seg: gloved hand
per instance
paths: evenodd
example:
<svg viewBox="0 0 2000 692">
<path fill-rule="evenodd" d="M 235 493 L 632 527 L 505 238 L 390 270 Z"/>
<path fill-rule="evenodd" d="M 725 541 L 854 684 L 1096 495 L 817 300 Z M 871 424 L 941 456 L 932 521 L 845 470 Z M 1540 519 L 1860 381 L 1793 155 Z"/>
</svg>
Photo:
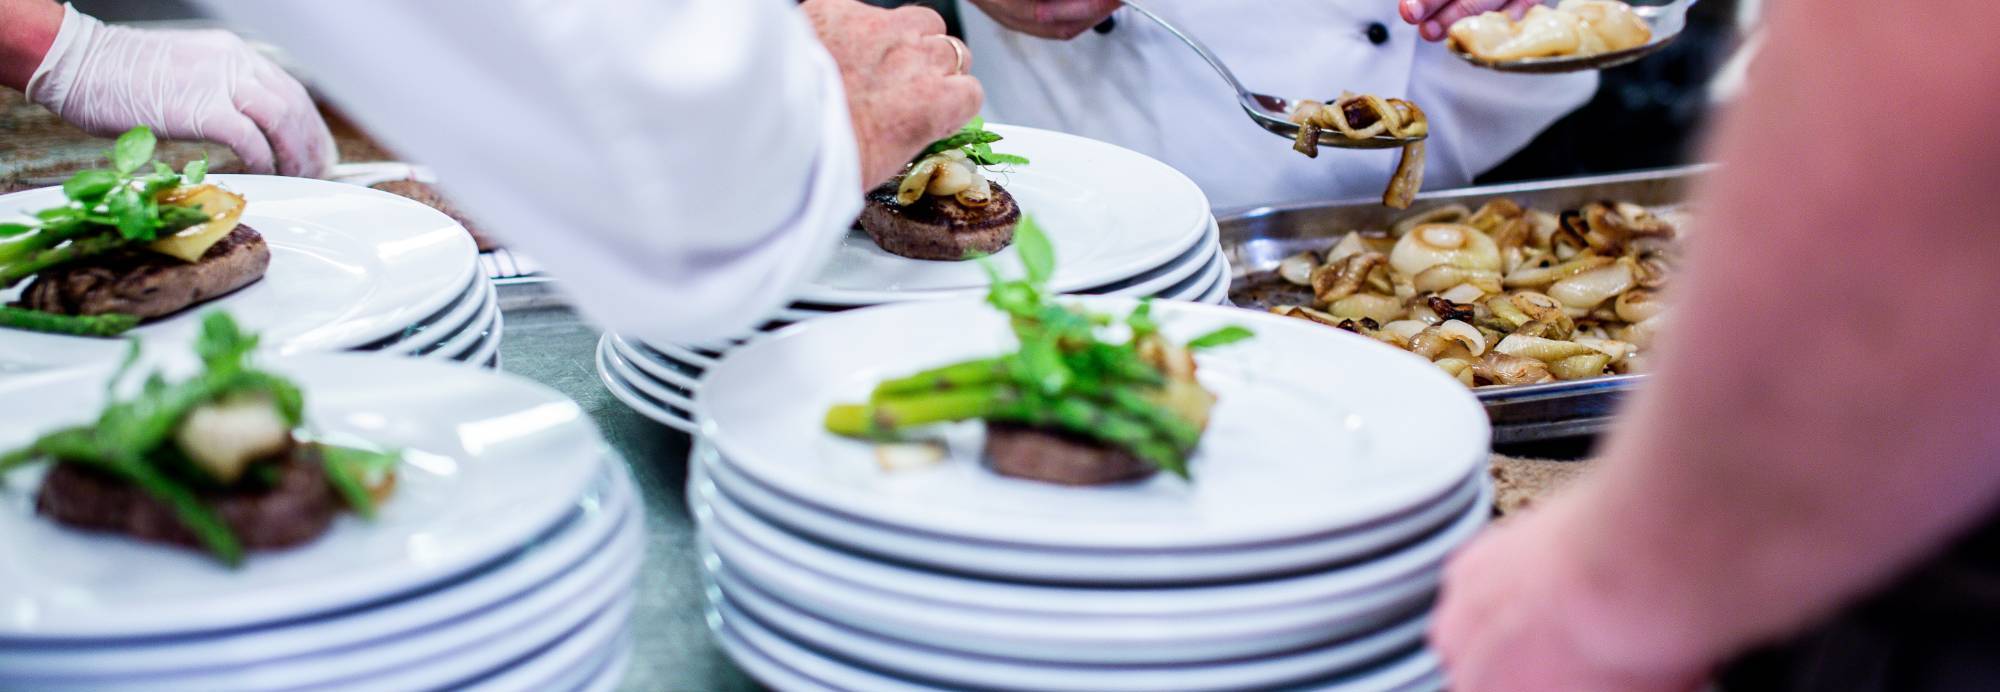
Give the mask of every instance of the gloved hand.
<svg viewBox="0 0 2000 692">
<path fill-rule="evenodd" d="M 114 136 L 137 125 L 148 125 L 164 138 L 210 140 L 229 146 L 252 172 L 309 177 L 323 177 L 339 157 L 331 133 L 302 85 L 235 35 L 225 31 L 142 30 L 110 25 L 66 7 L 62 28 L 26 87 L 28 97 L 93 135 Z"/>
<path fill-rule="evenodd" d="M 1518 18 L 1536 4 L 1540 4 L 1539 0 L 1399 0 L 1399 11 L 1404 20 L 1419 27 L 1421 36 L 1425 39 L 1435 41 L 1444 39 L 1451 25 L 1461 19 L 1490 11 L 1504 12 Z"/>
<path fill-rule="evenodd" d="M 972 0 L 977 6 L 996 22 L 1013 30 L 1042 38 L 1057 39 L 1070 39 L 1097 25 L 1122 5 L 1121 0 Z"/>
</svg>

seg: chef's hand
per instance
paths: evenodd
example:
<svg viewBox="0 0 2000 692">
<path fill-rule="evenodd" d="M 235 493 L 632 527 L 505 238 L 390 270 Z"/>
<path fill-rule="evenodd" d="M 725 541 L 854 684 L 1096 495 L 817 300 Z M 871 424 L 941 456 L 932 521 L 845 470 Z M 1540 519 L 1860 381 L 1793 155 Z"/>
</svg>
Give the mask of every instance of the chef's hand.
<svg viewBox="0 0 2000 692">
<path fill-rule="evenodd" d="M 998 23 L 1010 29 L 1038 37 L 1065 40 L 1075 37 L 1100 23 L 1123 4 L 1118 0 L 971 0 L 983 11 Z"/>
<path fill-rule="evenodd" d="M 1399 0 L 1399 7 L 1402 18 L 1407 22 L 1419 26 L 1421 37 L 1435 41 L 1444 39 L 1451 25 L 1461 19 L 1490 11 L 1505 12 L 1518 18 L 1534 5 L 1539 4 L 1539 0 Z"/>
<path fill-rule="evenodd" d="M 891 10 L 872 7 L 853 0 L 808 0 L 801 5 L 841 72 L 860 153 L 863 185 L 871 187 L 894 176 L 902 166 L 931 143 L 952 133 L 976 116 L 983 101 L 983 90 L 977 80 L 969 76 L 971 54 L 959 40 L 946 36 L 944 19 L 931 9 L 909 6 Z"/>
<path fill-rule="evenodd" d="M 40 68 L 28 85 L 28 97 L 92 134 L 112 136 L 138 125 L 148 125 L 165 138 L 210 140 L 229 146 L 251 172 L 320 178 L 339 157 L 331 134 L 302 85 L 235 35 L 224 31 L 143 30 L 107 25 L 72 8 Z"/>
<path fill-rule="evenodd" d="M 1671 654 L 1662 647 L 1645 646 L 1644 622 L 1625 622 L 1603 617 L 1590 604 L 1577 552 L 1588 548 L 1571 529 L 1587 518 L 1573 493 L 1499 524 L 1455 556 L 1448 566 L 1431 635 L 1431 644 L 1442 656 L 1455 692 L 1491 692 L 1563 690 L 1619 690 L 1629 692 L 1689 692 L 1707 676 L 1705 662 Z"/>
</svg>

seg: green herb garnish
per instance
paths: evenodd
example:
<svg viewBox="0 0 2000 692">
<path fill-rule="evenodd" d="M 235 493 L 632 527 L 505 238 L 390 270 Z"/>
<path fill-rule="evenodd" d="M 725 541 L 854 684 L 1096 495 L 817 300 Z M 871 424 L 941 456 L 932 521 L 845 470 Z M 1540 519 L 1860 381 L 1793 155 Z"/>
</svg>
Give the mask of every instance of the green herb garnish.
<svg viewBox="0 0 2000 692">
<path fill-rule="evenodd" d="M 920 160 L 953 149 L 961 149 L 970 161 L 980 166 L 1025 165 L 1029 163 L 1028 158 L 993 151 L 991 144 L 1005 139 L 1000 135 L 985 129 L 983 118 L 977 116 L 957 133 L 933 143 L 913 160 Z"/>
<path fill-rule="evenodd" d="M 1167 364 L 1188 354 L 1161 337 L 1149 302 L 1143 302 L 1124 319 L 1132 335 L 1122 342 L 1106 341 L 1097 333 L 1114 320 L 1059 304 L 1045 287 L 1056 266 L 1052 244 L 1031 217 L 1024 216 L 1014 239 L 1025 269 L 1024 279 L 1005 281 L 990 262 L 982 262 L 992 280 L 986 302 L 1008 315 L 1020 346 L 1014 353 L 951 364 L 879 383 L 864 404 L 838 404 L 827 411 L 824 424 L 832 433 L 867 439 L 894 439 L 916 428 L 939 423 L 981 419 L 1057 429 L 1123 448 L 1166 472 L 1188 478 L 1187 459 L 1197 445 L 1213 399 L 1188 374 L 1171 375 Z M 1248 330 L 1232 325 L 1198 338 L 1184 349 L 1217 347 L 1252 337 Z"/>
<path fill-rule="evenodd" d="M 209 214 L 196 207 L 159 204 L 160 194 L 183 185 L 199 184 L 206 174 L 207 160 L 191 161 L 180 174 L 152 158 L 157 145 L 153 133 L 143 125 L 122 134 L 106 154 L 112 168 L 78 171 L 61 185 L 66 200 L 63 205 L 37 211 L 30 222 L 0 224 L 0 288 L 10 287 L 42 271 L 137 244 L 146 243 L 212 220 Z M 0 327 L 85 336 L 115 336 L 137 325 L 137 318 L 125 315 L 70 316 L 13 308 L 0 312 Z"/>
<path fill-rule="evenodd" d="M 169 507 L 206 549 L 231 566 L 241 562 L 243 547 L 219 516 L 198 497 L 196 489 L 220 487 L 215 478 L 191 476 L 201 472 L 190 462 L 174 437 L 182 421 L 196 408 L 232 397 L 252 395 L 268 398 L 287 427 L 296 428 L 303 423 L 304 401 L 300 388 L 286 378 L 254 367 L 250 358 L 258 343 L 257 335 L 244 332 L 226 312 L 205 314 L 194 348 L 204 369 L 189 379 L 170 383 L 157 371 L 144 380 L 137 395 L 121 400 L 114 396 L 93 423 L 47 433 L 24 448 L 0 453 L 0 473 L 37 461 L 81 464 L 122 479 Z M 324 455 L 328 476 L 361 514 L 373 515 L 373 501 L 357 502 L 342 484 L 379 471 L 379 462 L 366 455 L 373 453 L 328 446 Z M 136 342 L 107 385 L 108 391 L 124 380 L 139 354 Z M 259 482 L 260 474 L 250 473 L 240 482 Z"/>
<path fill-rule="evenodd" d="M 369 490 L 368 480 L 391 471 L 400 460 L 401 455 L 397 453 L 321 444 L 320 451 L 328 478 L 350 507 L 363 518 L 374 519 L 376 512 L 375 500 Z"/>
</svg>

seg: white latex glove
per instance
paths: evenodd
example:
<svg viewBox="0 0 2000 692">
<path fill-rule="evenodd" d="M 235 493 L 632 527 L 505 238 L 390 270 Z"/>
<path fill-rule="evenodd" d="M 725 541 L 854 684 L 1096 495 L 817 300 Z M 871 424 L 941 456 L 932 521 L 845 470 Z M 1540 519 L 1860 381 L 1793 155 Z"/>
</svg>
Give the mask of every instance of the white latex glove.
<svg viewBox="0 0 2000 692">
<path fill-rule="evenodd" d="M 114 136 L 137 125 L 148 125 L 164 138 L 209 140 L 229 146 L 252 172 L 321 178 L 339 158 L 331 133 L 302 85 L 231 32 L 143 30 L 107 25 L 66 5 L 62 27 L 50 49 L 28 83 L 27 95 L 65 120 L 95 135 Z"/>
</svg>

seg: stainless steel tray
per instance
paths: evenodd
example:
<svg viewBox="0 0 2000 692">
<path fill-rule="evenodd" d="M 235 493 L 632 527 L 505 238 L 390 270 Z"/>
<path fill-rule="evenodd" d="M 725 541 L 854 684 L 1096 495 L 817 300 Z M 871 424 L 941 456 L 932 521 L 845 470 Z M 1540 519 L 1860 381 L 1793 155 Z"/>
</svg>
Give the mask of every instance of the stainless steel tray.
<svg viewBox="0 0 2000 692">
<path fill-rule="evenodd" d="M 1232 279 L 1239 288 L 1247 284 L 1245 279 L 1272 271 L 1283 258 L 1305 250 L 1323 250 L 1339 236 L 1356 229 L 1385 229 L 1397 218 L 1438 206 L 1461 203 L 1475 209 L 1491 198 L 1508 197 L 1526 206 L 1550 210 L 1570 209 L 1593 200 L 1613 199 L 1651 206 L 1675 206 L 1686 200 L 1692 182 L 1713 166 L 1704 165 L 1621 174 L 1449 190 L 1421 195 L 1409 211 L 1387 209 L 1376 199 L 1284 205 L 1225 210 L 1218 215 L 1222 244 L 1235 271 Z M 1593 435 L 1607 428 L 1618 402 L 1647 378 L 1637 374 L 1535 385 L 1478 388 L 1475 393 L 1490 414 L 1495 444 L 1501 444 Z"/>
</svg>

